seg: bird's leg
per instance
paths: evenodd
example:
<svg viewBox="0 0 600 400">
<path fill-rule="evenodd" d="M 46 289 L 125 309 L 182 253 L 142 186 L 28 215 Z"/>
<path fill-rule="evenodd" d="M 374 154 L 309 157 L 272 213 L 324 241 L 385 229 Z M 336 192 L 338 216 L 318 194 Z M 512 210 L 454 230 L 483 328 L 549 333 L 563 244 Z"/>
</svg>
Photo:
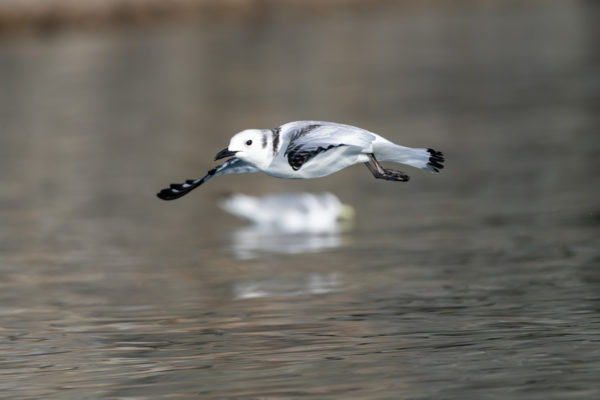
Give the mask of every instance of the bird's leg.
<svg viewBox="0 0 600 400">
<path fill-rule="evenodd" d="M 372 153 L 369 155 L 370 161 L 364 163 L 371 172 L 375 178 L 379 179 L 383 179 L 392 181 L 396 181 L 405 182 L 409 180 L 409 176 L 403 172 L 398 170 L 388 169 L 383 168 L 376 159 Z"/>
</svg>

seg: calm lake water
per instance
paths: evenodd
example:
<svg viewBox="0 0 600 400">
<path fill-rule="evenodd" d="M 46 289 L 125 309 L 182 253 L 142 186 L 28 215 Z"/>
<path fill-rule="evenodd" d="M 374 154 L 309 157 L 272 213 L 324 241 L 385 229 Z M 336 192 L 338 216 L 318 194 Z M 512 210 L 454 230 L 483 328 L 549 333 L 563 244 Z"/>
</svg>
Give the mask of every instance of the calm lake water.
<svg viewBox="0 0 600 400">
<path fill-rule="evenodd" d="M 266 399 L 595 399 L 600 398 L 600 53 L 598 3 L 546 1 L 540 2 L 429 3 L 428 7 L 401 2 L 323 10 L 267 6 L 255 15 L 217 16 L 212 20 L 97 31 L 63 31 L 46 36 L 0 37 L 0 397 L 14 399 L 145 399 L 149 398 Z M 447 167 L 439 176 L 412 169 L 410 183 L 378 181 L 361 165 L 318 180 L 286 181 L 258 174 L 218 177 L 179 201 L 162 202 L 154 194 L 166 184 L 203 175 L 234 132 L 250 127 L 267 128 L 298 119 L 330 120 L 362 126 L 404 145 L 435 148 L 446 153 Z M 219 196 L 230 191 L 256 195 L 292 191 L 333 192 L 357 211 L 352 229 L 326 235 L 255 235 L 239 220 L 218 209 Z"/>
</svg>

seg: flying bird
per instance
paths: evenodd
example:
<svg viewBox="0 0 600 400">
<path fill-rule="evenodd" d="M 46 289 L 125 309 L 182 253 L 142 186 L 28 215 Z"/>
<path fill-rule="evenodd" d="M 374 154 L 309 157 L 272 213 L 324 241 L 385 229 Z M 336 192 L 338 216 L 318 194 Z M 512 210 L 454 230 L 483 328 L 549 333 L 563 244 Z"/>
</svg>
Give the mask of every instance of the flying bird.
<svg viewBox="0 0 600 400">
<path fill-rule="evenodd" d="M 187 179 L 184 183 L 176 183 L 160 191 L 157 196 L 164 200 L 173 200 L 183 196 L 213 177 L 228 174 L 261 172 L 274 177 L 292 179 L 303 179 L 323 177 L 355 164 L 363 162 L 376 179 L 404 182 L 409 181 L 409 176 L 400 170 L 382 168 L 380 161 L 390 161 L 437 173 L 443 168 L 444 157 L 443 153 L 429 148 L 411 148 L 398 145 L 372 132 L 353 126 L 330 122 L 310 121 L 294 121 L 273 129 L 248 129 L 240 132 L 232 137 L 228 146 L 216 155 L 215 160 L 229 158 L 224 162 L 211 170 L 201 179 Z"/>
</svg>

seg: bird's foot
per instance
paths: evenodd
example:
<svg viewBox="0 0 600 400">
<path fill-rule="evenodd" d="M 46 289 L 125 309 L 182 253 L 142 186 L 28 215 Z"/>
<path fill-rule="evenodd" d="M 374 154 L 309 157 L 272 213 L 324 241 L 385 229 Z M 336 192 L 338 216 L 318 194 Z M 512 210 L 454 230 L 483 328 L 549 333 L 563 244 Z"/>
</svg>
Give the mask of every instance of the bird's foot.
<svg viewBox="0 0 600 400">
<path fill-rule="evenodd" d="M 399 170 L 387 169 L 383 168 L 381 172 L 377 172 L 377 174 L 374 174 L 376 178 L 381 179 L 392 181 L 406 182 L 409 181 L 409 176 L 403 172 Z"/>
</svg>

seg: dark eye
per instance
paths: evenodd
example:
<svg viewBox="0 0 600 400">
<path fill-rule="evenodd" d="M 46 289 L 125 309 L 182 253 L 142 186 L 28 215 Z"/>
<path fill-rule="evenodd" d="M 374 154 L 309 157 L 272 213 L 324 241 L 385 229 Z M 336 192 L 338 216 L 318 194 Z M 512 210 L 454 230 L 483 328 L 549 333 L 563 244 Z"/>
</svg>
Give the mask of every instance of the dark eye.
<svg viewBox="0 0 600 400">
<path fill-rule="evenodd" d="M 252 146 L 252 140 L 248 140 L 247 142 L 246 140 L 246 145 L 250 146 L 251 144 Z"/>
</svg>

